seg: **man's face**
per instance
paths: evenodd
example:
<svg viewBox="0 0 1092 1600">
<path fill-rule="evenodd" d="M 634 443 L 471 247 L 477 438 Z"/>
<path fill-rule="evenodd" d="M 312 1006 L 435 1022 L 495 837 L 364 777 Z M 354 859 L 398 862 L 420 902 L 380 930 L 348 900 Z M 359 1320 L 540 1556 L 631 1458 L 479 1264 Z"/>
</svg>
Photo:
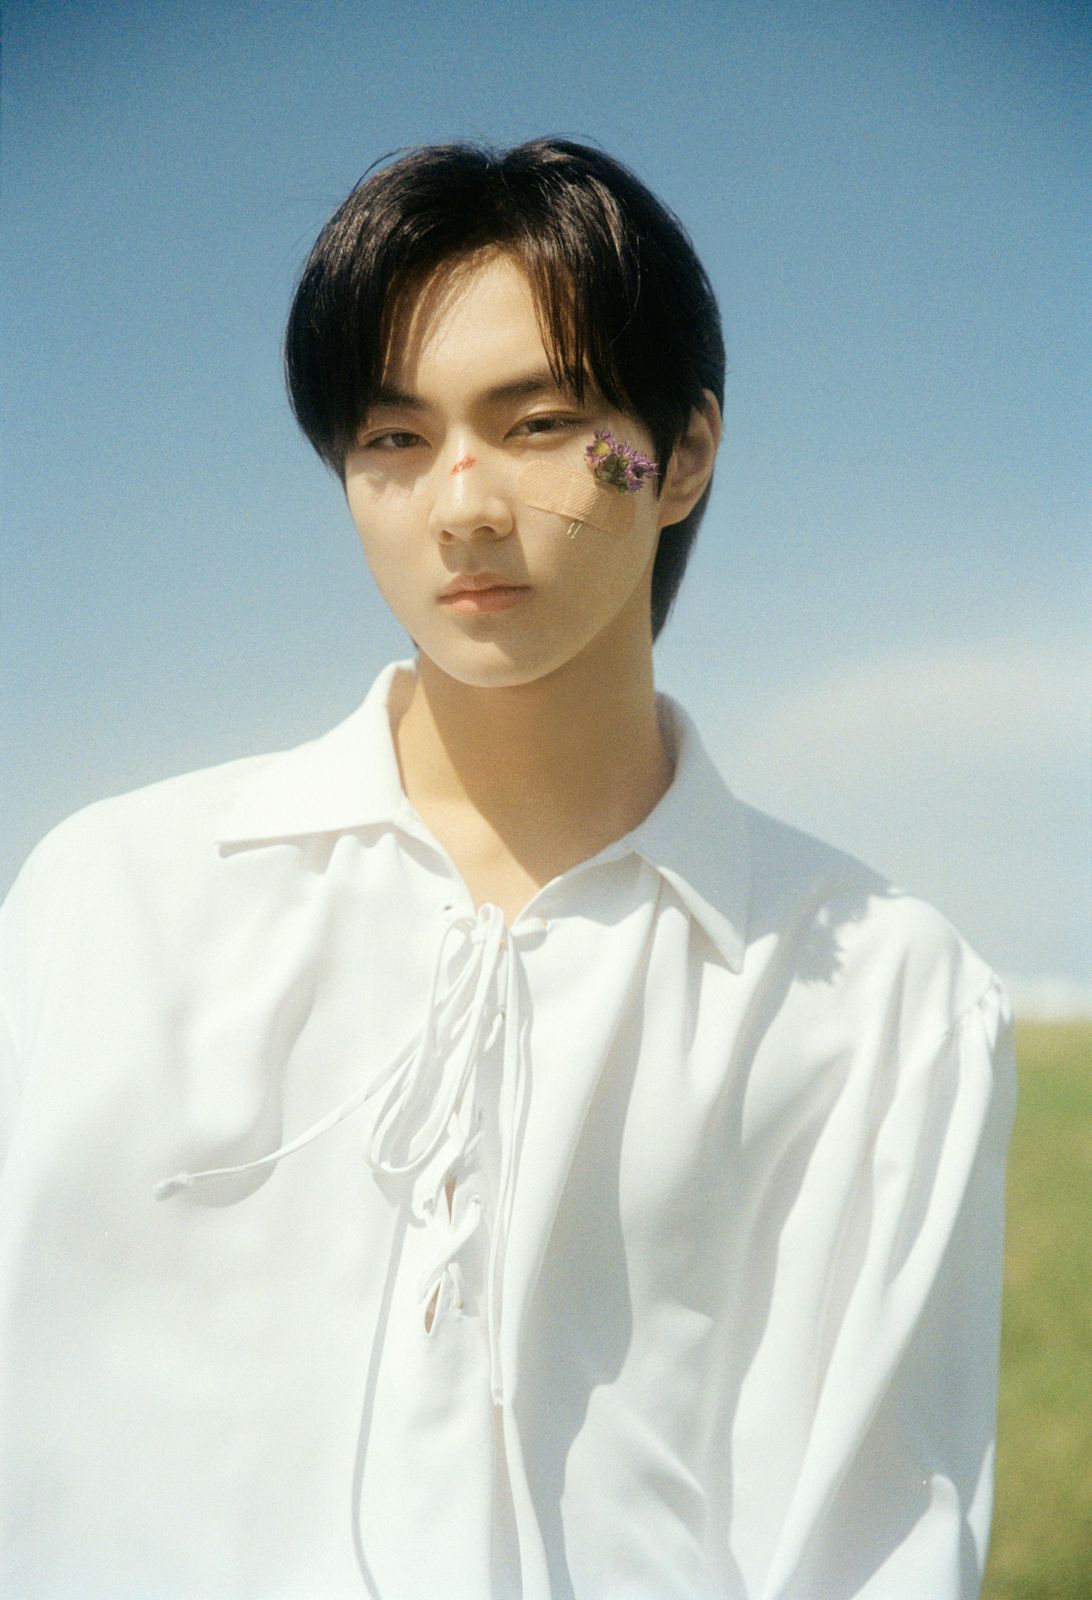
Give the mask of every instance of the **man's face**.
<svg viewBox="0 0 1092 1600">
<path fill-rule="evenodd" d="M 371 408 L 344 466 L 348 503 L 376 583 L 397 619 L 435 666 L 459 682 L 480 687 L 524 685 L 570 665 L 596 672 L 631 653 L 634 643 L 650 642 L 649 604 L 651 575 L 660 525 L 660 505 L 650 484 L 637 493 L 633 530 L 620 537 L 586 525 L 570 539 L 566 517 L 520 502 L 517 484 L 521 467 L 542 461 L 591 476 L 583 455 L 597 427 L 609 426 L 620 440 L 652 456 L 652 439 L 640 424 L 611 410 L 590 390 L 582 408 L 552 380 L 528 280 L 512 258 L 494 253 L 432 281 L 402 316 L 384 379 L 384 399 Z M 458 601 L 443 597 L 454 581 L 473 573 L 521 589 L 516 597 Z"/>
</svg>

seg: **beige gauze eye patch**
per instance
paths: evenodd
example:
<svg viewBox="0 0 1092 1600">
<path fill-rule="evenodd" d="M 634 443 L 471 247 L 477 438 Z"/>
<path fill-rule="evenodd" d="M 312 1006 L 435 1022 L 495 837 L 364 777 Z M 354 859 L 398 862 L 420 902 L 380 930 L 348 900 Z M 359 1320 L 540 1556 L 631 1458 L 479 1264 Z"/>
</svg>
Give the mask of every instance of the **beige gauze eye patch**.
<svg viewBox="0 0 1092 1600">
<path fill-rule="evenodd" d="M 559 466 L 548 462 L 533 462 L 522 467 L 517 477 L 517 491 L 521 500 L 529 506 L 551 512 L 571 521 L 584 523 L 614 536 L 624 536 L 632 530 L 636 515 L 635 496 L 599 482 L 588 472 Z"/>
</svg>

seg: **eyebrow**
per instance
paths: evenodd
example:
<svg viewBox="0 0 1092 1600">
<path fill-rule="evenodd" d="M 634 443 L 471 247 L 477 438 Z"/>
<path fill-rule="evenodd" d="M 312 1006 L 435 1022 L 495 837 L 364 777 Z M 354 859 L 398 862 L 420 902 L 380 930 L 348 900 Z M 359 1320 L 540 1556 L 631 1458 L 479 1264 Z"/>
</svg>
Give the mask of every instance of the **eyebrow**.
<svg viewBox="0 0 1092 1600">
<path fill-rule="evenodd" d="M 539 369 L 501 384 L 492 386 L 476 397 L 478 404 L 491 405 L 544 393 L 568 394 L 566 387 L 560 384 L 548 369 Z M 390 405 L 419 413 L 430 409 L 421 396 L 388 383 L 381 383 L 374 392 L 368 410 Z"/>
</svg>

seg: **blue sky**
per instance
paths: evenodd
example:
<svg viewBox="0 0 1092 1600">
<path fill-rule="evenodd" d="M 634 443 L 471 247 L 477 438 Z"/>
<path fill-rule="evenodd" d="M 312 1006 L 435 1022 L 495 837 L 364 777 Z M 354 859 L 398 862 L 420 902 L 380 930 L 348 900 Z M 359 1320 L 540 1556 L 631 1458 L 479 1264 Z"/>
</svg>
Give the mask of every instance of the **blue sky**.
<svg viewBox="0 0 1092 1600">
<path fill-rule="evenodd" d="M 50 825 L 88 801 L 176 772 L 307 738 L 346 714 L 407 641 L 374 593 L 339 490 L 295 433 L 281 384 L 279 339 L 296 272 L 325 217 L 371 162 L 396 147 L 463 136 L 505 144 L 547 132 L 597 142 L 632 165 L 686 222 L 719 294 L 729 352 L 726 429 L 713 498 L 679 603 L 656 654 L 659 685 L 688 704 L 739 795 L 828 838 L 935 901 L 1007 977 L 1054 980 L 1089 997 L 1089 839 L 1085 400 L 1087 329 L 1080 82 L 1090 53 L 1082 7 L 1061 3 L 773 3 L 405 5 L 7 0 L 3 42 L 3 737 L 12 775 L 0 833 L 0 887 Z"/>
</svg>

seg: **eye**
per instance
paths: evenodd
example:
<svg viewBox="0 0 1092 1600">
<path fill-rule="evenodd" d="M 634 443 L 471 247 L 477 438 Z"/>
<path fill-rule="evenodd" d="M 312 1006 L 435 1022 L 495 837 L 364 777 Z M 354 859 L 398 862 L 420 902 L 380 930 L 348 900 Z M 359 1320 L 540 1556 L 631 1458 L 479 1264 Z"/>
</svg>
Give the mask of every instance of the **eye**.
<svg viewBox="0 0 1092 1600">
<path fill-rule="evenodd" d="M 410 432 L 402 431 L 391 431 L 386 433 L 375 435 L 363 441 L 362 448 L 396 452 L 408 449 L 421 442 L 420 436 Z"/>
<path fill-rule="evenodd" d="M 578 416 L 553 414 L 540 414 L 526 418 L 511 431 L 516 435 L 533 436 L 572 429 L 582 424 L 584 419 Z"/>
</svg>

